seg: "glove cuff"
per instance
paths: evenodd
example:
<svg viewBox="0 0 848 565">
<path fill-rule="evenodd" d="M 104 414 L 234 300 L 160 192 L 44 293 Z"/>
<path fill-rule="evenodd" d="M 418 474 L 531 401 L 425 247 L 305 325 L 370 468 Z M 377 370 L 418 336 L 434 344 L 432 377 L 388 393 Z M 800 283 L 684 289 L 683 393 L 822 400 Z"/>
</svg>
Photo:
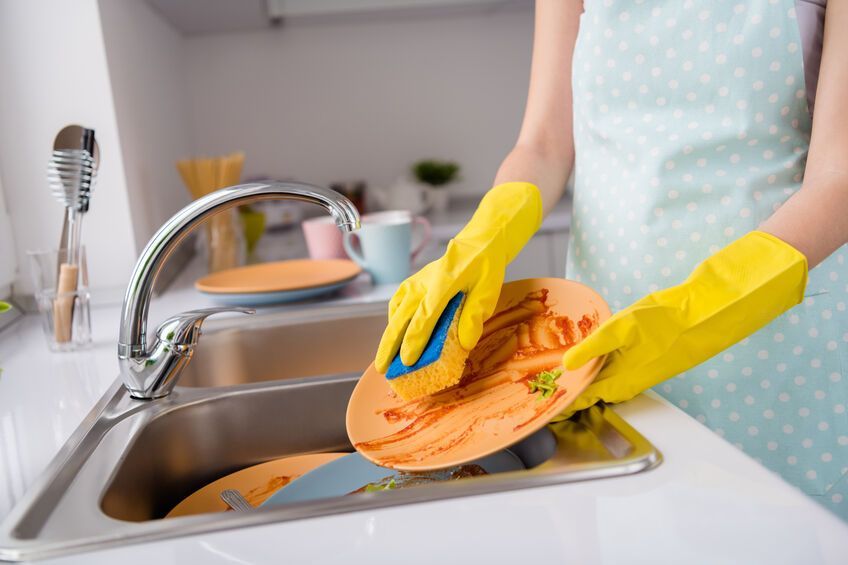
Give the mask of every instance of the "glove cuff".
<svg viewBox="0 0 848 565">
<path fill-rule="evenodd" d="M 741 237 L 719 252 L 733 260 L 742 261 L 753 265 L 758 272 L 769 275 L 776 281 L 781 281 L 778 285 L 786 299 L 784 311 L 795 305 L 799 304 L 803 299 L 808 280 L 808 264 L 806 256 L 791 245 L 771 234 L 763 231 L 755 230 Z"/>
<path fill-rule="evenodd" d="M 541 193 L 534 184 L 525 182 L 510 182 L 495 186 L 484 196 L 470 221 L 457 236 L 457 239 L 482 239 L 491 241 L 501 235 L 507 264 L 514 258 L 540 227 L 543 215 Z"/>
</svg>

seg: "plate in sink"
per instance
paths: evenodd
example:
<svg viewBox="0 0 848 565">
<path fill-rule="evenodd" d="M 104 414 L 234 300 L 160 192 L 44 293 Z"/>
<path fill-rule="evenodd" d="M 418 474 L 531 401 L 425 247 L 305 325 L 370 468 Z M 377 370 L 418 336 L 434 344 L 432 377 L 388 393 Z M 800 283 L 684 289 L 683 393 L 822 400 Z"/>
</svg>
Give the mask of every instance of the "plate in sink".
<svg viewBox="0 0 848 565">
<path fill-rule="evenodd" d="M 196 289 L 215 301 L 223 304 L 253 306 L 282 303 L 305 299 L 332 292 L 353 281 L 361 272 L 361 268 L 352 261 L 339 259 L 313 260 L 309 258 L 251 265 L 217 272 L 201 278 L 195 284 Z"/>
<path fill-rule="evenodd" d="M 591 382 L 600 370 L 604 359 L 593 360 L 578 370 L 561 372 L 562 354 L 611 316 L 609 308 L 601 296 L 588 287 L 576 282 L 553 278 L 538 278 L 511 282 L 503 286 L 495 312 L 485 324 L 481 340 L 470 355 L 459 385 L 430 396 L 408 402 L 395 395 L 384 377 L 371 365 L 359 380 L 348 404 L 346 424 L 350 441 L 363 456 L 378 465 L 406 471 L 424 471 L 460 465 L 502 450 L 538 430 L 568 407 Z M 546 393 L 529 385 L 540 373 L 549 370 L 561 371 L 560 375 Z"/>
<path fill-rule="evenodd" d="M 345 456 L 347 453 L 320 453 L 281 458 L 249 467 L 223 477 L 203 487 L 182 501 L 167 514 L 166 518 L 227 511 L 229 507 L 220 499 L 220 493 L 228 488 L 237 490 L 255 507 L 259 506 L 277 490 L 316 468 Z"/>
<path fill-rule="evenodd" d="M 525 468 L 521 460 L 509 450 L 503 450 L 471 463 L 447 469 L 422 473 L 406 473 L 378 466 L 370 462 L 358 453 L 352 453 L 325 464 L 282 487 L 261 505 L 267 507 L 347 495 L 362 492 L 382 491 L 484 475 L 520 470 Z"/>
</svg>

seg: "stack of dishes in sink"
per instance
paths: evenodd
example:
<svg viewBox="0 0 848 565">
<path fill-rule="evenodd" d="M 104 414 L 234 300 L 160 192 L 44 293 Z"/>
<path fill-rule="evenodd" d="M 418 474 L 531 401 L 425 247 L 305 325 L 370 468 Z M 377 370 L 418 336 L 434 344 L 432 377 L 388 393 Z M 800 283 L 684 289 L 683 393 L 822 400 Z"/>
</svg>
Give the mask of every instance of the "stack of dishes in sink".
<svg viewBox="0 0 848 565">
<path fill-rule="evenodd" d="M 227 511 L 228 507 L 220 497 L 221 492 L 228 489 L 238 490 L 254 508 L 259 506 L 278 490 L 312 470 L 346 455 L 345 453 L 319 453 L 281 458 L 249 467 L 223 477 L 201 488 L 183 500 L 167 514 L 166 518 Z"/>
<path fill-rule="evenodd" d="M 201 278 L 195 284 L 196 289 L 218 303 L 236 306 L 257 306 L 290 302 L 319 296 L 333 292 L 352 282 L 361 272 L 361 268 L 351 260 L 337 259 L 298 259 L 253 265 L 220 271 Z"/>
<path fill-rule="evenodd" d="M 286 457 L 246 468 L 217 480 L 202 488 L 186 498 L 167 514 L 167 518 L 215 512 L 223 512 L 229 509 L 219 496 L 226 489 L 238 490 L 252 506 L 263 508 L 361 493 L 390 490 L 524 469 L 523 461 L 510 451 L 504 450 L 474 462 L 446 469 L 421 473 L 407 473 L 378 466 L 369 462 L 357 453 L 323 453 Z"/>
</svg>

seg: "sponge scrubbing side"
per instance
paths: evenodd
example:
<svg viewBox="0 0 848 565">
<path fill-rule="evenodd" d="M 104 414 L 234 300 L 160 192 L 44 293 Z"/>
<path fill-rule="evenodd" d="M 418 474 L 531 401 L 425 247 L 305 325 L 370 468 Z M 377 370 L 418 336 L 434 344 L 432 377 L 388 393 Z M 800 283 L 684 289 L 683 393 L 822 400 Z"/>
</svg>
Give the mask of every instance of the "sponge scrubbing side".
<svg viewBox="0 0 848 565">
<path fill-rule="evenodd" d="M 464 294 L 460 292 L 452 298 L 438 320 L 425 349 L 417 362 L 409 367 L 402 363 L 399 353 L 393 360 L 386 374 L 386 379 L 395 393 L 405 400 L 412 400 L 438 392 L 457 384 L 461 379 L 469 353 L 460 344 L 458 336 L 458 323 L 462 304 L 464 300 Z"/>
</svg>

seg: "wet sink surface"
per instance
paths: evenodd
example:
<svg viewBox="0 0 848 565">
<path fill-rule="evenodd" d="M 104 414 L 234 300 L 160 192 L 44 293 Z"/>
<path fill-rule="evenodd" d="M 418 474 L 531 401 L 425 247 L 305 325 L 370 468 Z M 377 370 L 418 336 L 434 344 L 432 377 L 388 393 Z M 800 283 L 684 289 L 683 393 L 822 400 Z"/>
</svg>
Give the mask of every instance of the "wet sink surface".
<svg viewBox="0 0 848 565">
<path fill-rule="evenodd" d="M 347 437 L 344 418 L 347 401 L 357 381 L 356 374 L 327 380 L 317 380 L 263 390 L 257 389 L 231 393 L 224 396 L 177 406 L 158 415 L 146 424 L 126 450 L 104 492 L 100 507 L 107 515 L 120 520 L 133 521 L 159 520 L 191 493 L 213 481 L 234 471 L 259 463 L 289 455 L 320 452 L 354 451 Z M 546 429 L 510 449 L 528 469 L 554 460 L 558 442 L 552 432 Z M 560 451 L 576 454 L 588 450 L 587 434 L 580 436 L 573 434 L 561 440 Z M 438 493 L 430 493 L 427 498 L 442 498 Z M 599 442 L 596 460 L 604 448 Z"/>
<path fill-rule="evenodd" d="M 315 376 L 363 372 L 372 361 L 386 323 L 386 307 L 377 305 L 338 313 L 319 310 L 294 315 L 286 314 L 258 315 L 248 320 L 231 319 L 223 323 L 208 322 L 191 363 L 182 374 L 179 384 L 184 387 L 214 387 Z"/>
<path fill-rule="evenodd" d="M 346 435 L 344 417 L 348 398 L 356 382 L 355 374 L 346 378 L 263 390 L 253 390 L 177 407 L 152 419 L 138 435 L 121 462 L 103 496 L 102 507 L 106 514 L 122 520 L 141 521 L 162 518 L 185 497 L 214 480 L 248 466 L 288 455 L 315 452 L 352 451 Z"/>
</svg>

